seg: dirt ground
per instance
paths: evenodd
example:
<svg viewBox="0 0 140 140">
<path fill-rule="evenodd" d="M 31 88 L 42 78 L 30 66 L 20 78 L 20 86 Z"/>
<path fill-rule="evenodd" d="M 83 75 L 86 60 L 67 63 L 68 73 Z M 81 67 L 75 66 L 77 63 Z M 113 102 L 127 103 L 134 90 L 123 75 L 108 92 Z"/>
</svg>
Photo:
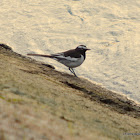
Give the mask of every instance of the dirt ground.
<svg viewBox="0 0 140 140">
<path fill-rule="evenodd" d="M 12 51 L 11 48 L 4 44 L 0 44 L 0 140 L 92 140 L 96 139 L 105 140 L 113 139 L 118 140 L 118 139 L 123 140 L 140 139 L 140 116 L 140 106 L 133 101 L 124 96 L 105 89 L 100 86 L 79 77 L 79 78 L 55 70 L 54 67 L 34 60 L 25 56 L 23 56 Z"/>
</svg>

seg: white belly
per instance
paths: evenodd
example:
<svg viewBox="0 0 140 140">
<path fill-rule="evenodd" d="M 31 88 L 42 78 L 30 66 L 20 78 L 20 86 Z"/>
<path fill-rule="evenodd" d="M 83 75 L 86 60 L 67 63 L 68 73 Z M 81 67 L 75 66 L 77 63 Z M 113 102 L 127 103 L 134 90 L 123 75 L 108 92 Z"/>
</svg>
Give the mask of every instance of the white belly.
<svg viewBox="0 0 140 140">
<path fill-rule="evenodd" d="M 84 59 L 83 55 L 82 54 L 80 58 L 75 58 L 71 59 L 70 57 L 67 57 L 67 59 L 59 61 L 61 63 L 70 68 L 74 68 L 79 66 L 83 63 Z M 71 60 L 72 60 L 72 61 L 71 62 Z"/>
</svg>

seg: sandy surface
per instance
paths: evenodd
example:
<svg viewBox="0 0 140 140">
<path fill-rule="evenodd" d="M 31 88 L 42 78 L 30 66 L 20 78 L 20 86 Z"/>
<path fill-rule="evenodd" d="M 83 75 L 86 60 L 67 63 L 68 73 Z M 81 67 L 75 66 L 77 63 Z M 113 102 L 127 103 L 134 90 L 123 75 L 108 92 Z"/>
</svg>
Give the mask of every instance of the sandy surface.
<svg viewBox="0 0 140 140">
<path fill-rule="evenodd" d="M 124 96 L 112 92 L 88 81 L 84 79 L 79 78 L 54 70 L 53 66 L 48 66 L 34 60 L 13 52 L 8 46 L 2 45 L 0 47 L 0 118 L 0 140 L 52 140 L 89 140 L 98 139 L 105 140 L 114 139 L 118 140 L 139 139 L 139 136 L 135 136 L 139 133 L 140 127 L 140 106 L 131 100 L 129 100 Z"/>
<path fill-rule="evenodd" d="M 94 82 L 100 83 L 106 88 L 120 92 L 140 102 L 140 78 L 140 54 L 140 39 L 140 0 L 93 0 L 60 0 L 62 1 L 54 0 L 21 0 L 23 1 L 15 0 L 10 1 L 8 0 L 1 0 L 0 3 L 1 7 L 0 12 L 0 32 L 3 36 L 0 36 L 0 42 L 8 44 L 17 52 L 24 55 L 30 52 L 50 54 L 74 48 L 80 44 L 84 44 L 93 50 L 87 53 L 87 59 L 83 65 L 76 69 L 78 75 Z M 37 58 L 36 59 L 55 65 L 58 70 L 69 72 L 63 65 L 49 59 Z"/>
</svg>

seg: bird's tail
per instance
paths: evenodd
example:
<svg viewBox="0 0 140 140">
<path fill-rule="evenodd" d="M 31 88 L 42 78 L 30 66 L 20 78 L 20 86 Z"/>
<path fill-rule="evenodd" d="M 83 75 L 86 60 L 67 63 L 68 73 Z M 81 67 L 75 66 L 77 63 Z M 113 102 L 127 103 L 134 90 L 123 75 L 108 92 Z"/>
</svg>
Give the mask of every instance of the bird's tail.
<svg viewBox="0 0 140 140">
<path fill-rule="evenodd" d="M 47 55 L 37 54 L 28 54 L 26 55 L 34 56 L 47 57 L 52 58 L 52 56 L 51 55 Z"/>
</svg>

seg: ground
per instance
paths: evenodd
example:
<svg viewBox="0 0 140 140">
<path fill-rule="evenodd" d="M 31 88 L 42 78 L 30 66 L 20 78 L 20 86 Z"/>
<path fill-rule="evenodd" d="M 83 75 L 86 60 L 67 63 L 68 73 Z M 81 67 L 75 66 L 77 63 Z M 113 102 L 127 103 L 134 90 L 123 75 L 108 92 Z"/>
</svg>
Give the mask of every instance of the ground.
<svg viewBox="0 0 140 140">
<path fill-rule="evenodd" d="M 102 140 L 117 139 L 125 140 L 132 139 L 140 139 L 140 135 L 127 135 L 130 133 L 136 134 L 140 133 L 140 105 L 124 96 L 103 88 L 82 78 L 78 78 L 68 74 L 56 71 L 53 66 L 38 62 L 28 57 L 16 53 L 11 50 L 11 48 L 4 44 L 0 44 L 0 114 L 0 140 L 70 140 L 89 140 L 98 139 Z"/>
</svg>

